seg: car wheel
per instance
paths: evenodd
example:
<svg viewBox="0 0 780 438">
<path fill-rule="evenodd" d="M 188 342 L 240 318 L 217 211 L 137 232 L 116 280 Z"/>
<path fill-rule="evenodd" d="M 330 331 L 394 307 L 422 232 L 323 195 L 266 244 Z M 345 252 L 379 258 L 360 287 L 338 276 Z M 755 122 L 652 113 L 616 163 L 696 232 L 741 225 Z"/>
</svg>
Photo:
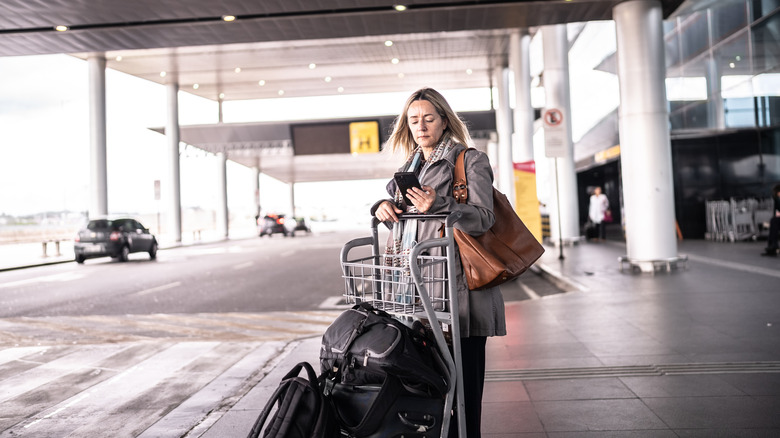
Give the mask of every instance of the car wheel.
<svg viewBox="0 0 780 438">
<path fill-rule="evenodd" d="M 125 245 L 121 248 L 120 253 L 118 258 L 120 262 L 124 262 L 128 261 L 128 256 L 129 258 L 130 251 L 129 247 Z"/>
<path fill-rule="evenodd" d="M 85 257 L 82 255 L 79 255 L 75 256 L 75 261 L 79 264 L 83 264 L 85 260 Z"/>
<path fill-rule="evenodd" d="M 151 246 L 149 252 L 148 251 L 151 260 L 156 260 L 157 250 L 158 250 L 158 246 L 156 241 L 154 241 Z"/>
</svg>

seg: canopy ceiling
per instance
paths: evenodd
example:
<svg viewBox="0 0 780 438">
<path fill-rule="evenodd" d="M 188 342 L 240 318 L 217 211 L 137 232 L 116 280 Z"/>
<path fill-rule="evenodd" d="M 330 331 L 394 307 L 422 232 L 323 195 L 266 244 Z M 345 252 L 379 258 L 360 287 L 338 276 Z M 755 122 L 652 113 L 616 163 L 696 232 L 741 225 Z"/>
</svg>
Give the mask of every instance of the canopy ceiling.
<svg viewBox="0 0 780 438">
<path fill-rule="evenodd" d="M 235 0 L 45 0 L 3 0 L 0 4 L 0 56 L 66 53 L 85 59 L 92 54 L 104 54 L 109 68 L 162 84 L 177 82 L 183 91 L 209 99 L 222 101 L 400 91 L 411 91 L 425 85 L 442 89 L 491 87 L 491 69 L 506 58 L 509 32 L 522 28 L 532 31 L 542 25 L 612 19 L 612 10 L 621 0 L 525 1 L 472 1 L 414 0 L 403 3 L 408 7 L 402 13 L 393 8 L 400 0 L 269 0 L 257 1 Z M 683 0 L 662 0 L 664 16 L 670 15 Z M 64 33 L 53 30 L 58 24 L 70 27 Z M 222 21 L 225 15 L 236 16 L 235 22 Z"/>
</svg>

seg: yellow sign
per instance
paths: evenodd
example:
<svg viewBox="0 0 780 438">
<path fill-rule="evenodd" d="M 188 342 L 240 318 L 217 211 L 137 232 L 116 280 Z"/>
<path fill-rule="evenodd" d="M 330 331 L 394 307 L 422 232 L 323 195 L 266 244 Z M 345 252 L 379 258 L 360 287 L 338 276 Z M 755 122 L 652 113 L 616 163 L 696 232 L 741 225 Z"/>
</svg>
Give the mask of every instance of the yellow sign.
<svg viewBox="0 0 780 438">
<path fill-rule="evenodd" d="M 515 195 L 516 199 L 515 208 L 516 212 L 526 226 L 539 242 L 542 242 L 543 237 L 542 232 L 542 222 L 536 188 L 535 162 L 531 161 L 520 163 L 514 163 L 515 189 Z"/>
<path fill-rule="evenodd" d="M 350 149 L 352 154 L 375 153 L 379 153 L 379 131 L 378 122 L 374 121 L 369 122 L 354 122 L 349 124 L 350 134 Z"/>
<path fill-rule="evenodd" d="M 604 150 L 599 152 L 594 155 L 594 161 L 598 163 L 607 161 L 608 160 L 620 156 L 620 145 L 616 145 Z"/>
</svg>

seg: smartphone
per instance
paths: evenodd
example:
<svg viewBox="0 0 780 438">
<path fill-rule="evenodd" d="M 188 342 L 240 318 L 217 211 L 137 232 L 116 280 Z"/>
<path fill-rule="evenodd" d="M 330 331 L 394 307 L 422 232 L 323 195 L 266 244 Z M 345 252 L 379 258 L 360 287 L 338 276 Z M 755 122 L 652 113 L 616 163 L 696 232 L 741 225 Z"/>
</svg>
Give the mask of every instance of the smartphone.
<svg viewBox="0 0 780 438">
<path fill-rule="evenodd" d="M 416 175 L 412 172 L 396 172 L 394 175 L 394 179 L 397 185 L 403 196 L 405 203 L 410 206 L 413 205 L 411 201 L 407 196 L 407 190 L 413 187 L 420 188 L 422 187 Z"/>
</svg>

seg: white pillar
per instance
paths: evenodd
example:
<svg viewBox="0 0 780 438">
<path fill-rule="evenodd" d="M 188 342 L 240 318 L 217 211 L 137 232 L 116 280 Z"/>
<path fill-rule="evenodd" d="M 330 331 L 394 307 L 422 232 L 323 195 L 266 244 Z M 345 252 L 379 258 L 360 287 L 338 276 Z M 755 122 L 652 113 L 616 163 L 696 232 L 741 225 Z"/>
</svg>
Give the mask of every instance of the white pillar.
<svg viewBox="0 0 780 438">
<path fill-rule="evenodd" d="M 296 216 L 295 203 L 295 185 L 294 181 L 289 183 L 290 197 L 290 207 L 291 217 L 295 217 Z"/>
<path fill-rule="evenodd" d="M 534 160 L 533 133 L 534 112 L 531 102 L 530 50 L 530 42 L 531 38 L 527 30 L 518 30 L 510 33 L 509 56 L 510 69 L 514 72 L 515 98 L 513 148 L 517 162 L 525 162 Z"/>
<path fill-rule="evenodd" d="M 495 82 L 497 87 L 498 101 L 498 108 L 496 112 L 496 120 L 498 136 L 497 186 L 500 191 L 504 193 L 513 205 L 515 204 L 514 185 L 514 175 L 512 145 L 512 119 L 510 103 L 509 84 L 509 69 L 504 66 L 497 66 L 496 71 L 496 78 Z"/>
<path fill-rule="evenodd" d="M 218 237 L 221 238 L 228 238 L 229 234 L 229 212 L 227 198 L 227 152 L 217 153 L 218 163 L 218 203 L 216 215 L 216 221 Z"/>
<path fill-rule="evenodd" d="M 88 56 L 89 88 L 90 147 L 90 200 L 88 213 L 90 217 L 104 216 L 108 214 L 107 178 L 106 103 L 105 74 L 106 60 L 102 54 Z"/>
<path fill-rule="evenodd" d="M 568 57 L 568 42 L 566 25 L 542 26 L 544 69 L 544 84 L 547 109 L 555 108 L 561 111 L 565 128 L 563 137 L 564 147 L 563 155 L 554 159 L 550 159 L 553 190 L 553 201 L 550 205 L 550 224 L 551 236 L 555 242 L 568 242 L 580 239 L 579 210 L 577 192 L 577 183 L 573 151 Z"/>
<path fill-rule="evenodd" d="M 179 148 L 180 136 L 178 114 L 178 83 L 173 82 L 166 85 L 168 109 L 166 128 L 166 136 L 168 140 L 169 172 L 167 195 L 169 214 L 168 220 L 169 226 L 168 232 L 175 242 L 181 242 L 182 238 L 181 203 L 180 180 L 180 161 Z"/>
<path fill-rule="evenodd" d="M 720 72 L 720 60 L 716 57 L 708 57 L 706 64 L 707 68 L 705 77 L 707 82 L 708 120 L 707 129 L 711 129 L 724 130 L 726 126 L 725 119 L 725 114 L 724 101 L 722 93 L 722 84 Z"/>
<path fill-rule="evenodd" d="M 260 175 L 259 165 L 252 168 L 253 176 L 253 188 L 254 200 L 253 198 L 254 206 L 254 210 L 256 215 L 260 214 L 261 207 L 260 200 L 260 184 L 259 179 Z"/>
<path fill-rule="evenodd" d="M 620 90 L 619 125 L 624 206 L 623 214 L 625 218 L 628 258 L 637 262 L 642 270 L 652 269 L 650 261 L 677 258 L 677 251 L 672 166 L 667 103 L 665 91 L 665 60 L 661 4 L 654 0 L 632 0 L 616 5 L 612 11 L 616 25 L 618 74 Z"/>
</svg>

